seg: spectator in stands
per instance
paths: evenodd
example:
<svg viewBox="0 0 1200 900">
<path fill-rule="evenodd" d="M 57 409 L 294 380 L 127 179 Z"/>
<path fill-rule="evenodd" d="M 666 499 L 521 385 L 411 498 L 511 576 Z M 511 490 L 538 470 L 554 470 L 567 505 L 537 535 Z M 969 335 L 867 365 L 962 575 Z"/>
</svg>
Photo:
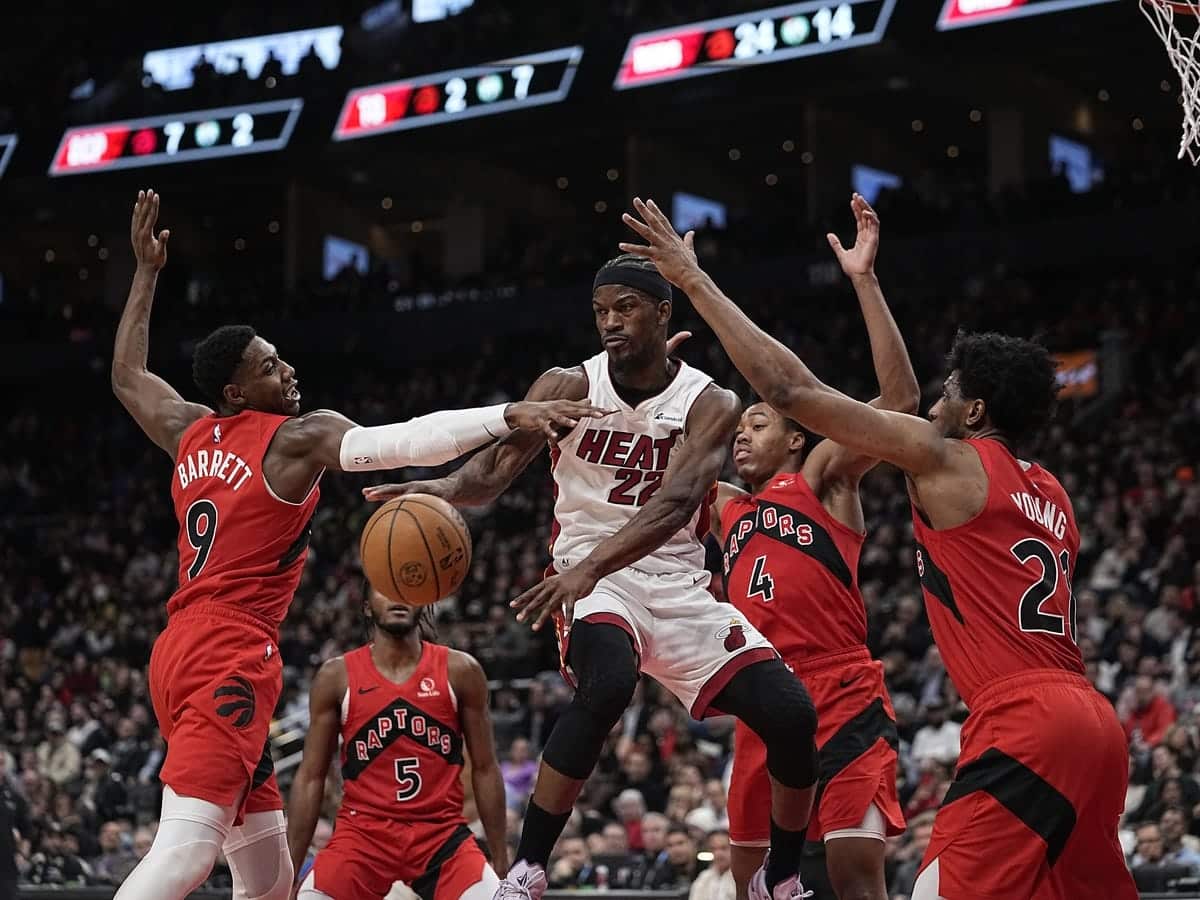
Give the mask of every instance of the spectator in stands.
<svg viewBox="0 0 1200 900">
<path fill-rule="evenodd" d="M 150 826 L 141 826 L 136 829 L 133 835 L 132 852 L 126 860 L 114 866 L 111 873 L 116 884 L 122 883 L 151 848 L 156 831 L 156 827 Z"/>
<path fill-rule="evenodd" d="M 651 811 L 661 812 L 666 808 L 667 790 L 662 778 L 654 779 L 650 756 L 645 751 L 638 749 L 628 752 L 622 764 L 623 781 L 621 786 L 625 789 L 634 789 L 640 792 L 647 806 Z"/>
<path fill-rule="evenodd" d="M 661 813 L 652 812 L 646 814 L 641 821 L 641 833 L 643 845 L 643 854 L 647 861 L 648 867 L 652 867 L 665 858 L 667 834 L 671 824 L 669 819 Z"/>
<path fill-rule="evenodd" d="M 687 900 L 735 900 L 736 888 L 731 870 L 731 856 L 729 834 L 723 830 L 712 831 L 705 839 L 704 848 L 713 857 L 707 868 L 694 880 Z"/>
<path fill-rule="evenodd" d="M 1163 812 L 1159 822 L 1159 829 L 1163 845 L 1165 864 L 1190 866 L 1200 873 L 1200 851 L 1197 847 L 1197 840 L 1188 833 L 1191 826 L 1191 816 L 1182 806 L 1168 806 Z"/>
<path fill-rule="evenodd" d="M 613 808 L 618 820 L 626 830 L 628 845 L 632 851 L 639 852 L 644 849 L 642 830 L 642 821 L 647 812 L 645 802 L 640 792 L 635 789 L 627 788 L 619 793 L 613 802 Z"/>
<path fill-rule="evenodd" d="M 948 718 L 948 707 L 939 696 L 926 710 L 927 724 L 918 729 L 914 737 L 911 752 L 911 759 L 917 767 L 924 770 L 932 764 L 952 764 L 957 760 L 960 750 L 960 736 L 961 726 Z"/>
<path fill-rule="evenodd" d="M 1167 698 L 1157 690 L 1153 677 L 1146 674 L 1138 674 L 1134 684 L 1133 708 L 1122 722 L 1127 736 L 1134 746 L 1153 747 L 1162 741 L 1168 728 L 1176 719 L 1177 713 Z"/>
<path fill-rule="evenodd" d="M 523 808 L 531 793 L 537 772 L 537 762 L 533 759 L 529 741 L 523 737 L 518 737 L 512 742 L 506 759 L 501 762 L 500 766 L 506 792 L 506 801 L 509 808 L 519 809 Z"/>
<path fill-rule="evenodd" d="M 50 714 L 46 724 L 46 738 L 37 748 L 38 771 L 57 785 L 63 786 L 80 776 L 82 765 L 79 750 L 66 739 L 64 722 L 60 713 Z"/>
<path fill-rule="evenodd" d="M 551 864 L 550 870 L 547 874 L 549 887 L 559 889 L 595 886 L 595 869 L 585 840 L 578 836 L 568 836 L 562 838 L 557 849 L 557 860 Z"/>
<path fill-rule="evenodd" d="M 666 890 L 675 891 L 686 890 L 696 877 L 698 866 L 696 844 L 686 828 L 678 825 L 672 825 L 667 832 L 665 852 L 648 872 L 643 887 L 647 890 Z"/>
<path fill-rule="evenodd" d="M 136 864 L 132 849 L 132 835 L 128 834 L 128 824 L 118 821 L 106 821 L 99 829 L 99 855 L 90 861 L 94 879 L 102 883 L 118 885 L 121 880 L 118 873 L 131 871 L 132 865 Z"/>
<path fill-rule="evenodd" d="M 89 754 L 79 791 L 79 803 L 99 821 L 107 821 L 115 819 L 128 813 L 128 792 L 124 782 L 120 775 L 111 769 L 112 758 L 108 751 L 102 748 L 96 748 Z"/>
<path fill-rule="evenodd" d="M 1165 848 L 1159 824 L 1152 822 L 1141 823 L 1135 830 L 1136 838 L 1136 849 L 1130 863 L 1131 867 L 1135 869 L 1145 866 L 1158 866 L 1164 864 Z"/>
<path fill-rule="evenodd" d="M 39 847 L 31 857 L 29 871 L 26 877 L 28 882 L 34 885 L 68 886 L 86 884 L 91 876 L 91 870 L 78 854 L 70 851 L 62 827 L 56 822 L 49 822 L 44 829 Z"/>
<path fill-rule="evenodd" d="M 890 887 L 890 894 L 895 898 L 906 900 L 910 896 L 926 849 L 932 835 L 935 812 L 931 810 L 909 819 L 909 830 L 899 840 L 899 846 L 891 857 L 895 868 Z"/>
</svg>

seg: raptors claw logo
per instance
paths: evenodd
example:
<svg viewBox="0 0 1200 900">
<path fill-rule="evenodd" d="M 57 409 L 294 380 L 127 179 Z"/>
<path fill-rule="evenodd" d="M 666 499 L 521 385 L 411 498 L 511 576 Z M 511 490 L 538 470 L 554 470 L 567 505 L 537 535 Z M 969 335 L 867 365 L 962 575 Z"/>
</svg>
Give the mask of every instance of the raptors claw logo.
<svg viewBox="0 0 1200 900">
<path fill-rule="evenodd" d="M 214 691 L 213 698 L 218 702 L 216 713 L 223 718 L 231 718 L 233 727 L 240 730 L 247 727 L 253 720 L 256 706 L 253 686 L 249 680 L 241 676 L 235 675 L 229 677 L 228 681 Z"/>
</svg>

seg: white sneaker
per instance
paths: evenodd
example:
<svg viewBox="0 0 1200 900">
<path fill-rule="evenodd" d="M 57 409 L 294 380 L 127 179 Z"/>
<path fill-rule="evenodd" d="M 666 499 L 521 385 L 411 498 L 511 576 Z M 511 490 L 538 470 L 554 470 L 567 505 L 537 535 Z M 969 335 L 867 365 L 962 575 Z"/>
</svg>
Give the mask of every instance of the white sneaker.
<svg viewBox="0 0 1200 900">
<path fill-rule="evenodd" d="M 506 876 L 500 883 L 493 900 L 540 900 L 547 887 L 547 879 L 542 866 L 535 864 L 531 865 L 520 859 L 510 869 Z"/>
<path fill-rule="evenodd" d="M 813 891 L 806 891 L 800 882 L 798 875 L 793 875 L 777 884 L 772 892 L 768 892 L 766 884 L 766 859 L 763 866 L 759 868 L 752 878 L 748 886 L 749 900 L 803 900 L 814 896 Z"/>
</svg>

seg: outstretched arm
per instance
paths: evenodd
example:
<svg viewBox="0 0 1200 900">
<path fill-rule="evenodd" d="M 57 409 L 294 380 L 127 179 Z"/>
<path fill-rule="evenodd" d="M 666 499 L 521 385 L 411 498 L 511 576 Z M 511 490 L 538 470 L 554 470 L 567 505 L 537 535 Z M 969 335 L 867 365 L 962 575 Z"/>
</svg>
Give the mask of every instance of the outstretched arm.
<svg viewBox="0 0 1200 900">
<path fill-rule="evenodd" d="M 314 678 L 310 688 L 310 723 L 303 750 L 303 756 L 290 790 L 287 823 L 287 840 L 295 875 L 299 875 L 313 837 L 323 801 L 326 778 L 336 751 L 340 728 L 341 700 L 347 688 L 347 676 L 344 658 L 337 657 L 324 663 Z"/>
<path fill-rule="evenodd" d="M 621 249 L 653 260 L 663 275 L 688 295 L 696 311 L 708 322 L 737 368 L 757 392 L 772 406 L 861 456 L 886 460 L 915 476 L 933 471 L 944 463 L 947 442 L 929 421 L 909 415 L 878 409 L 847 396 L 821 382 L 793 352 L 759 328 L 716 285 L 697 264 L 690 233 L 682 241 L 656 204 L 635 199 L 635 207 L 642 220 L 626 214 L 623 220 L 650 243 L 646 245 L 621 243 Z"/>
<path fill-rule="evenodd" d="M 188 402 L 162 378 L 148 371 L 148 329 L 158 274 L 166 262 L 169 230 L 163 230 L 156 238 L 155 231 L 161 197 L 152 191 L 139 191 L 131 222 L 131 240 L 137 264 L 133 282 L 117 329 L 111 373 L 111 383 L 115 395 L 151 440 L 174 458 L 183 432 L 192 422 L 212 412 L 207 406 Z"/>
<path fill-rule="evenodd" d="M 874 408 L 912 414 L 917 412 L 920 399 L 920 391 L 903 338 L 889 310 L 874 270 L 874 264 L 878 248 L 880 225 L 878 216 L 862 196 L 855 192 L 851 201 L 851 208 L 856 220 L 857 231 L 855 244 L 849 249 L 844 248 L 836 235 L 830 233 L 827 238 L 843 270 L 853 284 L 868 333 L 880 394 L 871 404 Z M 809 484 L 821 496 L 824 486 L 835 483 L 856 487 L 862 476 L 878 462 L 877 458 L 861 455 L 834 441 L 825 441 L 818 445 L 806 460 L 804 471 Z"/>
<path fill-rule="evenodd" d="M 489 713 L 487 679 L 479 663 L 466 653 L 451 650 L 449 666 L 450 679 L 459 703 L 459 715 L 467 751 L 470 757 L 472 784 L 476 805 L 492 857 L 492 866 L 502 879 L 508 870 L 508 850 L 506 840 L 506 814 L 505 787 L 495 752 L 492 724 Z"/>
<path fill-rule="evenodd" d="M 686 525 L 717 482 L 740 412 L 740 404 L 733 392 L 711 385 L 696 399 L 688 415 L 686 440 L 671 458 L 662 480 L 662 485 L 639 512 L 618 531 L 598 544 L 589 555 L 566 573 L 547 578 L 513 601 L 510 605 L 519 610 L 518 621 L 534 620 L 533 629 L 538 631 L 548 616 L 561 607 L 569 622 L 575 601 L 590 593 L 599 579 L 637 561 L 655 550 Z"/>
<path fill-rule="evenodd" d="M 546 446 L 546 435 L 534 432 L 517 431 L 474 456 L 462 467 L 447 477 L 432 481 L 419 481 L 402 484 L 387 484 L 364 488 L 364 496 L 371 501 L 379 501 L 410 493 L 425 493 L 434 495 L 460 506 L 480 506 L 495 501 Z M 526 396 L 526 401 L 583 400 L 587 395 L 587 380 L 581 369 L 556 369 L 545 372 L 531 385 Z"/>
</svg>

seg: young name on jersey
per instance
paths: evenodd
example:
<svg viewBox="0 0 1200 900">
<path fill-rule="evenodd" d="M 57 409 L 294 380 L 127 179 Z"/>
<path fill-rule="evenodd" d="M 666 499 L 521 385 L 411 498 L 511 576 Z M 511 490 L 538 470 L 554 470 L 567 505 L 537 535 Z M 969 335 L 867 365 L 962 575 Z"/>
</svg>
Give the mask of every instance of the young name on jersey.
<svg viewBox="0 0 1200 900">
<path fill-rule="evenodd" d="M 177 472 L 181 489 L 186 487 L 198 478 L 213 478 L 225 481 L 236 492 L 255 475 L 250 466 L 237 454 L 219 449 L 208 450 L 199 449 L 187 454 L 185 460 L 178 463 Z"/>
<path fill-rule="evenodd" d="M 1065 534 L 1067 525 L 1067 514 L 1051 501 L 1041 498 L 1032 496 L 1026 492 L 1012 492 L 1010 497 L 1019 510 L 1032 522 L 1046 529 L 1057 539 L 1062 540 Z"/>
<path fill-rule="evenodd" d="M 439 754 L 450 765 L 462 765 L 464 761 L 462 739 L 453 729 L 401 698 L 397 698 L 370 718 L 347 742 L 346 760 L 342 772 L 344 779 L 354 779 L 397 740 L 403 737 L 422 745 Z"/>
</svg>

